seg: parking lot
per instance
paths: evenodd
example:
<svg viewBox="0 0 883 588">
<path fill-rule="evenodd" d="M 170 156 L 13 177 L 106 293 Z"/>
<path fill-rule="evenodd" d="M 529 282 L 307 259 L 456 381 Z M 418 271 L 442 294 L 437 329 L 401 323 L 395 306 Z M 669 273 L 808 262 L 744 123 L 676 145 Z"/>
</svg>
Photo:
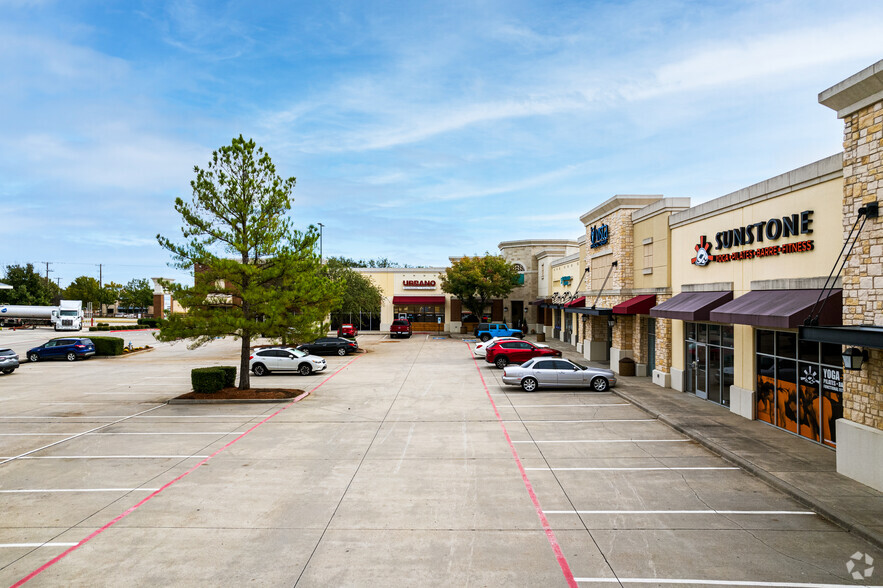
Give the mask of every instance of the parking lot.
<svg viewBox="0 0 883 588">
<path fill-rule="evenodd" d="M 671 585 L 831 586 L 856 584 L 844 565 L 856 551 L 881 556 L 873 548 L 644 413 L 612 392 L 542 390 L 531 394 L 500 384 L 501 371 L 471 357 L 471 345 L 460 339 L 422 336 L 393 341 L 379 334 L 359 337 L 364 353 L 344 357 L 328 356 L 329 370 L 306 377 L 293 374 L 251 379 L 255 386 L 299 388 L 313 393 L 296 403 L 193 405 L 168 405 L 167 400 L 188 391 L 190 368 L 237 363 L 238 342 L 220 339 L 198 350 L 153 342 L 156 350 L 121 358 L 28 364 L 0 381 L 0 583 L 42 586 L 204 585 L 335 586 L 438 586 Z M 20 352 L 53 336 L 52 331 L 2 331 L 0 344 Z M 148 331 L 119 334 L 137 345 L 153 340 Z"/>
</svg>

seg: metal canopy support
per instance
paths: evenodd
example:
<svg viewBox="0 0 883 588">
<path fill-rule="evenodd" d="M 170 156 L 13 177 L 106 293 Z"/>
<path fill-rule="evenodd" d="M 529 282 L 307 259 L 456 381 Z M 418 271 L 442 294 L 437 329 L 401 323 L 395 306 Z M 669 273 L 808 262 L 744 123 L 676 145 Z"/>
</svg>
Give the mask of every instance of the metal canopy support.
<svg viewBox="0 0 883 588">
<path fill-rule="evenodd" d="M 618 266 L 618 261 L 613 261 L 608 272 L 607 276 L 606 276 L 601 288 L 599 291 L 597 296 L 591 307 L 593 309 L 595 308 L 602 294 L 612 272 L 614 268 Z"/>
</svg>

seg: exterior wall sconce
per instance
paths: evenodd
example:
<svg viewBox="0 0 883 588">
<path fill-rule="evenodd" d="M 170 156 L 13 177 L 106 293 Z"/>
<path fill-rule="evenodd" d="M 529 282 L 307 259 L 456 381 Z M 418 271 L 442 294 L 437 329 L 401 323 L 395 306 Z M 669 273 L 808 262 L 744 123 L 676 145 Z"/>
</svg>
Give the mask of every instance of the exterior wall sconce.
<svg viewBox="0 0 883 588">
<path fill-rule="evenodd" d="M 616 318 L 612 316 L 609 316 L 607 322 L 608 327 L 612 327 L 611 328 L 615 325 L 616 321 Z"/>
<path fill-rule="evenodd" d="M 867 349 L 860 349 L 856 347 L 849 347 L 842 354 L 843 366 L 845 370 L 860 371 L 864 362 L 868 362 L 869 357 Z"/>
</svg>

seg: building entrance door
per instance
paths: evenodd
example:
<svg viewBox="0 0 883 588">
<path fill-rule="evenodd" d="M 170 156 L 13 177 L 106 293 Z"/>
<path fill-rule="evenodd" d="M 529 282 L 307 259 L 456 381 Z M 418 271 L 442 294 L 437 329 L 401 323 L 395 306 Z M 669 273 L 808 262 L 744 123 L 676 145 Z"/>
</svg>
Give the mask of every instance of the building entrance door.
<svg viewBox="0 0 883 588">
<path fill-rule="evenodd" d="M 706 345 L 691 341 L 687 341 L 687 382 L 688 392 L 691 392 L 704 399 L 708 399 L 707 386 L 707 349 Z"/>
<path fill-rule="evenodd" d="M 605 358 L 609 363 L 611 354 L 610 351 L 612 344 L 613 326 L 608 320 L 607 327 L 606 354 Z"/>
</svg>

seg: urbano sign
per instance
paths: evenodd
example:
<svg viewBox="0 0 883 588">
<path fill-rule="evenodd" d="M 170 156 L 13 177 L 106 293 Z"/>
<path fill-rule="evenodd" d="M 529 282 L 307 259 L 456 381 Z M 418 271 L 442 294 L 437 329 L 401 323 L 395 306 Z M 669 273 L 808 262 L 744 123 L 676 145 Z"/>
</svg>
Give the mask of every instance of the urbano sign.
<svg viewBox="0 0 883 588">
<path fill-rule="evenodd" d="M 607 244 L 609 240 L 609 225 L 603 224 L 599 227 L 592 227 L 590 230 L 590 239 L 591 243 L 590 247 L 593 248 L 599 247 Z"/>
<path fill-rule="evenodd" d="M 766 246 L 726 253 L 722 251 L 738 246 L 762 243 L 805 234 L 812 234 L 812 210 L 807 210 L 800 213 L 750 224 L 716 233 L 714 245 L 707 241 L 705 235 L 701 235 L 699 243 L 695 246 L 696 256 L 690 260 L 692 264 L 703 267 L 712 261 L 717 262 L 728 262 L 806 252 L 814 250 L 814 240 L 807 240 L 783 244 Z M 711 249 L 715 249 L 721 253 L 711 254 Z"/>
<path fill-rule="evenodd" d="M 432 280 L 403 280 L 403 289 L 436 289 L 436 281 Z"/>
</svg>

